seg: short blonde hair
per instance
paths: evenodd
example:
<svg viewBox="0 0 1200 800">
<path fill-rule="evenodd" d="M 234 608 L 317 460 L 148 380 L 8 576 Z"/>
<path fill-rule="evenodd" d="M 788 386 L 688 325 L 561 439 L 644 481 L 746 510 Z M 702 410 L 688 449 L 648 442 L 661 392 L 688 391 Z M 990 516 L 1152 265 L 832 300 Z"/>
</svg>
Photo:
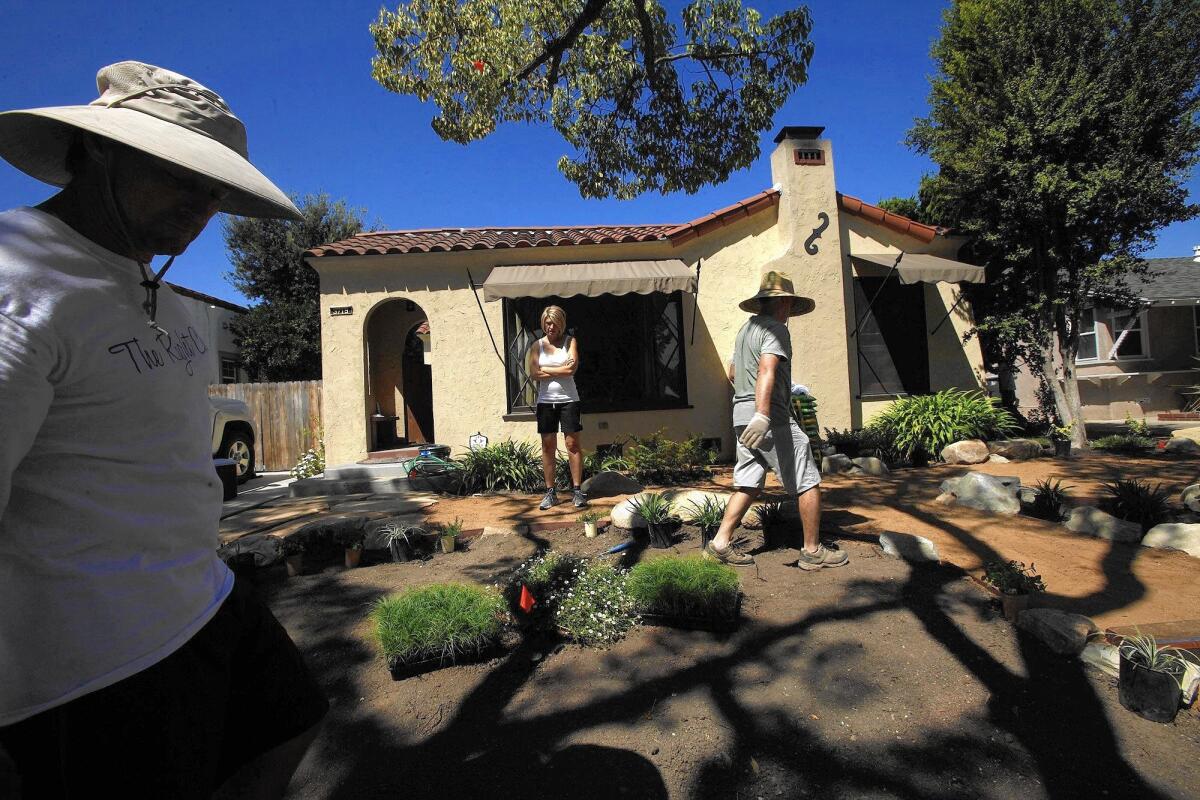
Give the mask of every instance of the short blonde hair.
<svg viewBox="0 0 1200 800">
<path fill-rule="evenodd" d="M 545 307 L 538 321 L 544 329 L 544 322 L 548 319 L 556 323 L 560 332 L 565 333 L 566 329 L 566 315 L 564 310 L 560 307 L 555 305 Z"/>
</svg>

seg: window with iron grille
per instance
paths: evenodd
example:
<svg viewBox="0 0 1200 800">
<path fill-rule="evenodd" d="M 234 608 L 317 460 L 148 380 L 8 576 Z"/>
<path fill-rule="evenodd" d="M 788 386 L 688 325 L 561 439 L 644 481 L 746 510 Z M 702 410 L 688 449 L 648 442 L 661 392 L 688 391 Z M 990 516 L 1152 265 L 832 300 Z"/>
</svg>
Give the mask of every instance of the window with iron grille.
<svg viewBox="0 0 1200 800">
<path fill-rule="evenodd" d="M 532 343 L 542 336 L 540 315 L 548 305 L 558 305 L 566 312 L 568 333 L 576 337 L 580 365 L 575 377 L 583 413 L 679 408 L 687 405 L 685 358 L 682 315 L 682 292 L 617 295 L 504 299 L 507 394 L 509 412 L 532 411 L 536 404 L 537 382 L 528 377 L 528 352 Z"/>
</svg>

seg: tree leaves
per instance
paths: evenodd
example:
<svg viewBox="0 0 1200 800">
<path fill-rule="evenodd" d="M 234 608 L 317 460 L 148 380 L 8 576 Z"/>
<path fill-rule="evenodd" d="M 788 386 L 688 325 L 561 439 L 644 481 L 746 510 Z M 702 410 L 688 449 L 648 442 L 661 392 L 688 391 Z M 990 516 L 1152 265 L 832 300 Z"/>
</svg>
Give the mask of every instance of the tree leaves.
<svg viewBox="0 0 1200 800">
<path fill-rule="evenodd" d="M 342 200 L 334 202 L 326 195 L 308 195 L 296 202 L 303 217 L 299 221 L 234 217 L 225 217 L 223 233 L 234 269 L 228 276 L 232 284 L 248 298 L 261 301 L 233 323 L 235 341 L 241 349 L 242 362 L 252 380 L 281 381 L 320 379 L 321 375 L 319 301 L 319 277 L 304 261 L 304 252 L 312 247 L 353 236 L 363 230 L 362 210 L 349 208 Z"/>
<path fill-rule="evenodd" d="M 371 74 L 384 88 L 434 103 L 439 112 L 431 124 L 441 138 L 465 144 L 487 136 L 502 122 L 551 123 L 575 153 L 561 156 L 557 166 L 585 197 L 631 197 L 652 190 L 665 194 L 725 181 L 732 171 L 750 166 L 759 155 L 758 139 L 789 94 L 805 82 L 812 53 L 811 18 L 805 6 L 763 21 L 756 10 L 743 8 L 740 0 L 694 0 L 681 11 L 682 37 L 658 0 L 412 0 L 393 11 L 383 10 L 371 28 L 377 52 Z"/>
</svg>

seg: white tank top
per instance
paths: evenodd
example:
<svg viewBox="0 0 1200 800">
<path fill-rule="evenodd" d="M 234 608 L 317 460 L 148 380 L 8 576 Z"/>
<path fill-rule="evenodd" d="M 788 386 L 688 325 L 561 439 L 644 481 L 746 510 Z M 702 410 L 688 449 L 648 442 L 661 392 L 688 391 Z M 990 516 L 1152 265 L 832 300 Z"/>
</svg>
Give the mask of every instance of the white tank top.
<svg viewBox="0 0 1200 800">
<path fill-rule="evenodd" d="M 569 376 L 557 376 L 539 380 L 537 403 L 557 403 L 578 401 L 579 399 L 573 375 Z M 551 347 L 544 337 L 538 340 L 538 363 L 540 367 L 560 367 L 569 359 L 570 335 L 564 337 L 562 347 L 556 349 L 552 352 L 547 351 Z"/>
</svg>

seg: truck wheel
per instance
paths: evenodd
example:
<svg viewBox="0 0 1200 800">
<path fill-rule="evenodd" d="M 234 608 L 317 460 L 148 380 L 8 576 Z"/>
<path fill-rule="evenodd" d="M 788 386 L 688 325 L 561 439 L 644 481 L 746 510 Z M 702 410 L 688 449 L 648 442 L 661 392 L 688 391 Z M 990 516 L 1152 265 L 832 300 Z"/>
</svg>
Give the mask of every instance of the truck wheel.
<svg viewBox="0 0 1200 800">
<path fill-rule="evenodd" d="M 245 433 L 237 432 L 229 432 L 225 436 L 220 450 L 222 457 L 232 459 L 236 465 L 237 482 L 241 484 L 255 476 L 255 463 L 253 443 Z"/>
</svg>

